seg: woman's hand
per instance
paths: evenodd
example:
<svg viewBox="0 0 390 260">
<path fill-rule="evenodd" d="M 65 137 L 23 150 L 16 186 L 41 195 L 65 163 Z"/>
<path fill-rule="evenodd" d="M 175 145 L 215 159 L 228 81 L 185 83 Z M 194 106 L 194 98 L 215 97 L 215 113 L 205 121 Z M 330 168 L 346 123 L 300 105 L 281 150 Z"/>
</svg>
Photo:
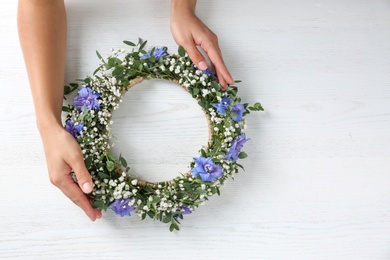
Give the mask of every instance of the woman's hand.
<svg viewBox="0 0 390 260">
<path fill-rule="evenodd" d="M 171 0 L 171 30 L 174 40 L 185 49 L 192 61 L 196 64 L 199 69 L 203 70 L 207 70 L 207 64 L 205 58 L 199 51 L 196 46 L 200 46 L 207 54 L 214 67 L 220 84 L 221 84 L 225 90 L 228 84 L 234 84 L 234 81 L 227 68 L 223 60 L 221 50 L 220 50 L 217 36 L 195 15 L 196 0 Z"/>
<path fill-rule="evenodd" d="M 92 192 L 93 184 L 91 177 L 86 168 L 84 162 L 82 152 L 79 145 L 73 136 L 66 131 L 62 126 L 57 126 L 46 129 L 41 129 L 41 134 L 44 146 L 50 181 L 57 187 L 70 199 L 84 211 L 89 218 L 93 221 L 101 218 L 102 214 L 99 210 L 93 208 L 88 198 L 85 194 Z M 74 181 L 70 173 L 72 169 L 74 171 L 78 182 L 78 186 Z"/>
</svg>

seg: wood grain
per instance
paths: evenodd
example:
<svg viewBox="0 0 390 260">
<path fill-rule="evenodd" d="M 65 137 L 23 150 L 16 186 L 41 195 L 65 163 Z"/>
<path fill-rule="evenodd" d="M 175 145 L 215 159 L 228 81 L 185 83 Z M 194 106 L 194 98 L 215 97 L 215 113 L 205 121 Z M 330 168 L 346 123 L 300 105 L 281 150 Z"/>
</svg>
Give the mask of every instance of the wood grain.
<svg viewBox="0 0 390 260">
<path fill-rule="evenodd" d="M 239 86 L 239 95 L 247 102 L 261 101 L 267 111 L 248 115 L 248 135 L 251 139 L 244 148 L 250 156 L 242 162 L 247 168 L 221 190 L 222 196 L 213 198 L 182 221 L 182 231 L 169 234 L 168 227 L 149 220 L 141 222 L 138 217 L 118 218 L 108 211 L 101 220 L 93 223 L 58 190 L 49 183 L 42 146 L 35 124 L 35 115 L 16 30 L 16 1 L 4 0 L 0 9 L 0 79 L 2 90 L 0 106 L 0 259 L 171 259 L 175 258 L 198 259 L 298 259 L 377 260 L 390 258 L 390 4 L 388 0 L 271 1 L 260 0 L 224 1 L 198 1 L 198 14 L 218 35 L 225 62 L 235 78 L 243 81 Z M 188 169 L 188 163 L 207 140 L 207 124 L 201 110 L 191 97 L 175 85 L 154 81 L 140 85 L 128 92 L 119 110 L 115 112 L 113 134 L 118 139 L 113 149 L 127 158 L 135 174 L 154 180 L 170 178 Z M 90 75 L 98 64 L 95 52 L 108 53 L 111 47 L 123 47 L 122 40 L 149 39 L 149 46 L 167 45 L 173 54 L 177 47 L 169 32 L 169 1 L 157 0 L 136 1 L 68 0 L 68 45 L 66 75 L 67 82 Z"/>
</svg>

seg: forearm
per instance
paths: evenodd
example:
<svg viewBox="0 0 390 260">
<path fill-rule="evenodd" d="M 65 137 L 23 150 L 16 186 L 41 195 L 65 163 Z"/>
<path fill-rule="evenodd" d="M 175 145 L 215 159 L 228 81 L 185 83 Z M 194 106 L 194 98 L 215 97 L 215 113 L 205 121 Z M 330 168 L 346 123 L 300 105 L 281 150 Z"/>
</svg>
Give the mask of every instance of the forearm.
<svg viewBox="0 0 390 260">
<path fill-rule="evenodd" d="M 171 16 L 178 13 L 186 12 L 195 13 L 196 6 L 197 0 L 171 0 Z"/>
<path fill-rule="evenodd" d="M 29 79 L 35 107 L 38 128 L 41 130 L 50 126 L 61 124 L 61 110 L 63 98 L 64 73 L 65 69 L 66 49 L 66 19 L 65 8 L 63 0 L 19 0 L 18 11 L 18 28 L 20 41 L 24 57 Z"/>
</svg>

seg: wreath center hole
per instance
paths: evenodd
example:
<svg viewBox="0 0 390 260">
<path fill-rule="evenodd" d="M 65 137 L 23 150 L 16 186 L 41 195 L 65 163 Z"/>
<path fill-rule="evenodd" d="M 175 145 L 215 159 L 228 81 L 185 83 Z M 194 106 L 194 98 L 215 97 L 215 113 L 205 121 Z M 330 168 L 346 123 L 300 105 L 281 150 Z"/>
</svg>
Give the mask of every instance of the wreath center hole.
<svg viewBox="0 0 390 260">
<path fill-rule="evenodd" d="M 120 153 L 127 161 L 130 167 L 129 173 L 136 178 L 152 182 L 168 181 L 191 170 L 189 166 L 193 158 L 199 156 L 199 150 L 203 145 L 207 145 L 209 133 L 207 120 L 202 109 L 187 91 L 183 90 L 181 86 L 166 80 L 151 79 L 142 82 L 129 89 L 123 97 L 123 101 L 113 113 L 113 119 L 114 123 L 111 127 L 112 138 L 110 143 L 115 145 L 109 150 L 119 157 Z"/>
</svg>

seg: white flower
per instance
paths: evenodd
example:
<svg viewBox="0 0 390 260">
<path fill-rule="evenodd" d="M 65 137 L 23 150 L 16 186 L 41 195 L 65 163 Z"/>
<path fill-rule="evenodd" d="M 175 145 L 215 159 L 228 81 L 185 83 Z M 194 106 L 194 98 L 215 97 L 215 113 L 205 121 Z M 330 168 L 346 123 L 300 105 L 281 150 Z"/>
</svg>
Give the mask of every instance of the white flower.
<svg viewBox="0 0 390 260">
<path fill-rule="evenodd" d="M 205 89 L 202 89 L 202 96 L 204 97 L 210 93 L 209 90 Z"/>
<path fill-rule="evenodd" d="M 137 179 L 133 179 L 131 182 L 131 184 L 135 186 L 136 184 L 137 186 L 138 180 Z"/>
</svg>

